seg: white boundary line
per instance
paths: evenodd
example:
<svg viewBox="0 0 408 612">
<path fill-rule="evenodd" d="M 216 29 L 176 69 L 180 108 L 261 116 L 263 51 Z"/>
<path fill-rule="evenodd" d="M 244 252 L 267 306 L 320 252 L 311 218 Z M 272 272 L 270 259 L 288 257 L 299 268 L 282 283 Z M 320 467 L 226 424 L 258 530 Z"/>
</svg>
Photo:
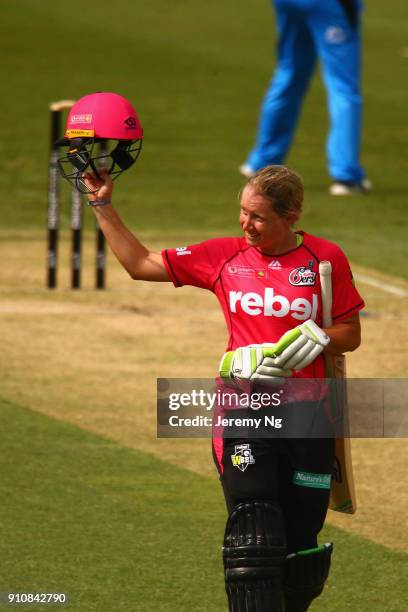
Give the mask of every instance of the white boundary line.
<svg viewBox="0 0 408 612">
<path fill-rule="evenodd" d="M 387 293 L 403 298 L 408 298 L 408 291 L 404 289 L 388 283 L 384 281 L 381 281 L 368 275 L 356 273 L 354 275 L 356 280 L 363 283 L 368 285 L 379 289 Z"/>
</svg>

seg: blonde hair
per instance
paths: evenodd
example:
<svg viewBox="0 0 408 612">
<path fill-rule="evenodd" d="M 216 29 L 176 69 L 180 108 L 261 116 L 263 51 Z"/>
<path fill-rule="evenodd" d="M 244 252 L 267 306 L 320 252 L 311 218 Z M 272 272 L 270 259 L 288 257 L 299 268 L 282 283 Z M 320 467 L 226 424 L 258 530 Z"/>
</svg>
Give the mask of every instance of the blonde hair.
<svg viewBox="0 0 408 612">
<path fill-rule="evenodd" d="M 289 213 L 294 213 L 298 219 L 301 215 L 304 196 L 304 192 L 303 181 L 299 175 L 285 166 L 281 165 L 269 165 L 256 173 L 255 176 L 248 179 L 247 184 L 254 188 L 257 193 L 267 198 L 271 203 L 274 211 L 282 217 L 287 217 Z"/>
</svg>

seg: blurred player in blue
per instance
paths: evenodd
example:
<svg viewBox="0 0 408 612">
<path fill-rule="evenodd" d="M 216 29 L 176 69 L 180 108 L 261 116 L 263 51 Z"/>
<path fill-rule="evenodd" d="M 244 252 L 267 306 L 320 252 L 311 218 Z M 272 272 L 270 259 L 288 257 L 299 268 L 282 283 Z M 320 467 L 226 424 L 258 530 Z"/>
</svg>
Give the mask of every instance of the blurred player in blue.
<svg viewBox="0 0 408 612">
<path fill-rule="evenodd" d="M 258 170 L 270 164 L 282 164 L 291 144 L 305 94 L 318 59 L 321 61 L 324 83 L 326 87 L 331 126 L 327 141 L 327 163 L 332 182 L 329 191 L 332 195 L 349 195 L 369 192 L 372 186 L 359 162 L 360 149 L 362 104 L 360 88 L 361 73 L 360 60 L 361 43 L 360 34 L 360 18 L 363 0 L 272 0 L 275 8 L 278 32 L 278 54 L 276 71 L 265 96 L 261 109 L 256 143 L 240 170 L 243 175 L 250 177 Z"/>
</svg>

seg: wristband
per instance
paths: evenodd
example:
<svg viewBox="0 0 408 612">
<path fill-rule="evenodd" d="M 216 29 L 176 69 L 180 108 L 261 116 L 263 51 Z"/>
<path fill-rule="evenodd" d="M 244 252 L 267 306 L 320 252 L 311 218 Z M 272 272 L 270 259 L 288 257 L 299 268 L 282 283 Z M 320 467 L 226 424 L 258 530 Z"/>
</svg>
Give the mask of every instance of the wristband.
<svg viewBox="0 0 408 612">
<path fill-rule="evenodd" d="M 88 200 L 88 205 L 91 206 L 102 206 L 111 204 L 111 200 L 109 199 L 97 199 L 92 201 Z"/>
</svg>

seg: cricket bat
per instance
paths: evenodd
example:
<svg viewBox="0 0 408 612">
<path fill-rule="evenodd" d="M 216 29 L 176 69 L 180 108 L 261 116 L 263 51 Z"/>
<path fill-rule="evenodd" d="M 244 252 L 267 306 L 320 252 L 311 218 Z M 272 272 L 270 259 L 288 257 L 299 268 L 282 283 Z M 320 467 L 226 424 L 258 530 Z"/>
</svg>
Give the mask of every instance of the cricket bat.
<svg viewBox="0 0 408 612">
<path fill-rule="evenodd" d="M 355 514 L 357 507 L 352 462 L 350 439 L 341 437 L 335 440 L 335 462 L 330 497 L 329 508 L 338 512 Z M 319 265 L 322 301 L 322 318 L 324 327 L 332 326 L 332 267 L 330 261 L 322 261 Z M 332 355 L 325 353 L 326 377 L 342 380 L 346 377 L 345 355 Z M 336 396 L 336 403 L 340 402 L 343 405 L 336 407 L 345 413 L 347 405 L 347 397 L 345 385 L 341 392 Z"/>
</svg>

